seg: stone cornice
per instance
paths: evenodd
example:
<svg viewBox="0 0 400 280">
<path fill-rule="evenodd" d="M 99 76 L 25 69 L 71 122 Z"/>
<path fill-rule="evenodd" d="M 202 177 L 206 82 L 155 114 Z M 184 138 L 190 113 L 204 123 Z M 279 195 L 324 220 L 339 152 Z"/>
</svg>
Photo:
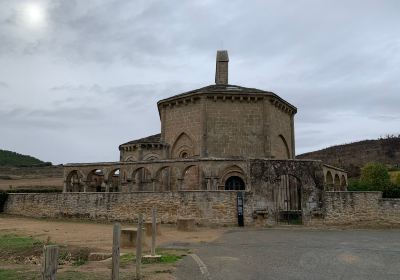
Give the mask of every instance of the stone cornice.
<svg viewBox="0 0 400 280">
<path fill-rule="evenodd" d="M 138 143 L 136 144 L 123 144 L 119 146 L 119 150 L 122 151 L 135 151 L 139 149 L 150 150 L 160 150 L 166 147 L 167 147 L 167 145 L 163 143 Z"/>
</svg>

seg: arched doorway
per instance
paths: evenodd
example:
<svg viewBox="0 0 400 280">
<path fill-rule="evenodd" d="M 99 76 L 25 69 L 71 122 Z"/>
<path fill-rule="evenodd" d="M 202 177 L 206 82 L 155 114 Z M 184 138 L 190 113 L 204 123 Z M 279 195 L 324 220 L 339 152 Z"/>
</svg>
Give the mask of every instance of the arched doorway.
<svg viewBox="0 0 400 280">
<path fill-rule="evenodd" d="M 72 170 L 68 175 L 66 181 L 66 192 L 79 192 L 83 191 L 83 178 L 80 173 L 76 170 Z"/>
<path fill-rule="evenodd" d="M 298 178 L 294 176 L 289 174 L 285 174 L 278 177 L 275 185 L 272 192 L 274 199 L 276 218 L 277 223 L 283 222 L 290 224 L 302 224 L 302 186 L 301 182 Z"/>
<path fill-rule="evenodd" d="M 334 189 L 333 176 L 331 172 L 329 171 L 327 171 L 325 179 L 326 186 L 326 190 L 329 191 L 333 191 Z"/>
<path fill-rule="evenodd" d="M 334 191 L 340 191 L 341 187 L 340 180 L 340 178 L 338 174 L 336 174 L 334 178 Z"/>
<path fill-rule="evenodd" d="M 228 178 L 225 183 L 225 190 L 245 190 L 245 184 L 242 178 L 238 176 L 232 176 Z"/>
</svg>

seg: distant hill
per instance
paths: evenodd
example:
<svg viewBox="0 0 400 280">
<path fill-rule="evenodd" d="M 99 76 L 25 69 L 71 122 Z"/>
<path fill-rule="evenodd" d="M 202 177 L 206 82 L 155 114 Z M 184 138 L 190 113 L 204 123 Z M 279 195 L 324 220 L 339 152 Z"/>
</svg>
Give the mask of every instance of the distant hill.
<svg viewBox="0 0 400 280">
<path fill-rule="evenodd" d="M 388 137 L 375 140 L 366 140 L 342 145 L 334 146 L 324 149 L 312 152 L 306 153 L 296 156 L 297 159 L 314 159 L 321 160 L 325 163 L 345 169 L 348 173 L 348 177 L 356 177 L 360 176 L 360 168 L 369 162 L 379 162 L 393 168 L 400 168 L 400 135 L 398 136 L 388 136 Z"/>
<path fill-rule="evenodd" d="M 38 159 L 28 155 L 23 155 L 15 152 L 4 150 L 0 150 L 0 166 L 44 166 L 51 165 L 51 163 L 49 162 L 44 162 Z"/>
</svg>

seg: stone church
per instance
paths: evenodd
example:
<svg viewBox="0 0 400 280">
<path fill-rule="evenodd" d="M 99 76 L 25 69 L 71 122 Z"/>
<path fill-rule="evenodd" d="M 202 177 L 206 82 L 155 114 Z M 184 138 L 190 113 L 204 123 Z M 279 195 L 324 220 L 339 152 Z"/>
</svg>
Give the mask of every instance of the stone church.
<svg viewBox="0 0 400 280">
<path fill-rule="evenodd" d="M 218 196 L 218 192 L 245 192 L 246 212 L 251 220 L 260 216 L 271 222 L 298 215 L 302 220 L 306 220 L 322 209 L 320 204 L 323 192 L 327 190 L 346 190 L 347 176 L 345 170 L 325 165 L 321 161 L 295 160 L 294 116 L 297 112 L 297 108 L 272 92 L 229 84 L 228 80 L 229 58 L 226 50 L 216 52 L 215 84 L 179 94 L 159 101 L 157 105 L 162 129 L 158 134 L 124 143 L 119 146 L 120 161 L 84 164 L 65 164 L 64 169 L 64 192 L 117 192 L 123 196 L 149 192 L 162 193 L 203 192 L 208 196 Z"/>
</svg>

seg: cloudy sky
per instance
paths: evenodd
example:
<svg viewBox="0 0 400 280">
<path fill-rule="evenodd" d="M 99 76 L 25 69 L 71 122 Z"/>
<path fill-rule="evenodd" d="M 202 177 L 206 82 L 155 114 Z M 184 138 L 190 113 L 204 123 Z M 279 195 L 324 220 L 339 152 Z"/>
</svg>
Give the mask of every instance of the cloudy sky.
<svg viewBox="0 0 400 280">
<path fill-rule="evenodd" d="M 297 154 L 342 143 L 400 133 L 400 1 L 367 0 L 353 1 L 207 1 L 97 0 L 58 0 L 0 0 L 0 148 L 33 155 L 43 160 L 55 163 L 105 161 L 118 160 L 118 144 L 159 132 L 160 124 L 156 106 L 157 100 L 182 92 L 214 83 L 215 55 L 217 49 L 228 49 L 230 57 L 230 83 L 273 91 L 299 108 L 296 117 L 296 141 Z"/>
</svg>

